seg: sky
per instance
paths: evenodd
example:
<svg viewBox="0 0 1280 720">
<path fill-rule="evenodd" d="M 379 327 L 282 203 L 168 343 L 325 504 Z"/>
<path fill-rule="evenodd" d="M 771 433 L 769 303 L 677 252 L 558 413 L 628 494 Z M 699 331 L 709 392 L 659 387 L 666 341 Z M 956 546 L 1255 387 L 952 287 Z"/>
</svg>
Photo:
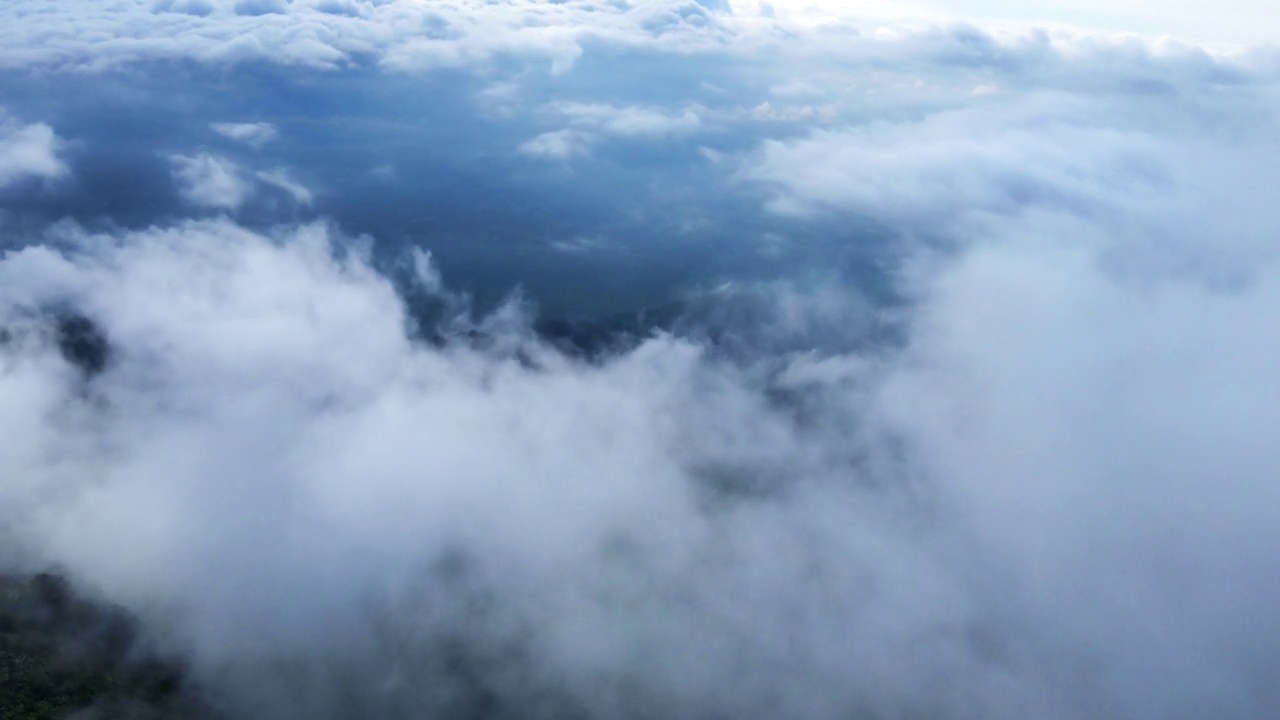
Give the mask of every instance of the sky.
<svg viewBox="0 0 1280 720">
<path fill-rule="evenodd" d="M 0 572 L 59 571 L 83 594 L 134 614 L 150 647 L 179 661 L 228 720 L 459 718 L 1270 718 L 1280 701 L 1280 489 L 1274 428 L 1280 427 L 1280 51 L 1269 35 L 1280 19 L 1274 3 L 1164 4 L 695 0 L 121 0 L 109 3 L 9 0 L 0 9 Z"/>
</svg>

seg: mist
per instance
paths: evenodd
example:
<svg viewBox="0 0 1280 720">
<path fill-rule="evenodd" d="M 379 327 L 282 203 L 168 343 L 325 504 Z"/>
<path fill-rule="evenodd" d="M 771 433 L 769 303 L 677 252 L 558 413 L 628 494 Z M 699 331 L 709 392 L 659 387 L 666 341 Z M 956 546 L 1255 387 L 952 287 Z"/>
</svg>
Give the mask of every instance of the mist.
<svg viewBox="0 0 1280 720">
<path fill-rule="evenodd" d="M 111 237 L 69 231 L 54 244 L 11 253 L 0 266 L 5 314 L 5 527 L 23 563 L 57 567 L 95 596 L 132 609 L 161 646 L 181 654 L 235 711 L 254 717 L 735 715 L 1005 717 L 1264 715 L 1272 700 L 1277 627 L 1266 622 L 1277 575 L 1269 435 L 1278 406 L 1252 389 L 1274 387 L 1274 334 L 1266 331 L 1280 288 L 1272 271 L 1229 294 L 1183 283 L 1133 288 L 1072 252 L 1033 254 L 988 247 L 926 271 L 899 346 L 849 353 L 817 323 L 805 351 L 754 354 L 746 342 L 727 355 L 708 340 L 662 332 L 592 362 L 554 348 L 531 330 L 529 310 L 515 300 L 487 317 L 446 317 L 428 344 L 393 284 L 324 225 L 264 236 L 218 220 Z M 108 345 L 101 367 L 68 361 L 51 319 L 72 311 L 90 320 Z M 791 333 L 835 300 L 792 300 Z M 443 293 L 426 257 L 418 257 L 419 291 Z"/>
<path fill-rule="evenodd" d="M 1146 25 L 1121 12 L 1096 25 L 1045 2 L 1016 17 L 988 2 L 933 15 L 923 3 L 874 8 L 776 2 L 229 2 L 173 0 L 100 10 L 0 8 L 0 337 L 0 615 L 46 626 L 75 652 L 105 641 L 123 667 L 192 701 L 164 709 L 98 703 L 69 716 L 209 719 L 630 718 L 1269 718 L 1280 703 L 1280 490 L 1274 429 L 1280 426 L 1279 98 L 1275 47 L 1243 41 L 1239 24 L 1198 22 L 1192 37 L 1158 36 L 1193 20 Z M 6 588 L 27 576 L 44 606 Z"/>
</svg>

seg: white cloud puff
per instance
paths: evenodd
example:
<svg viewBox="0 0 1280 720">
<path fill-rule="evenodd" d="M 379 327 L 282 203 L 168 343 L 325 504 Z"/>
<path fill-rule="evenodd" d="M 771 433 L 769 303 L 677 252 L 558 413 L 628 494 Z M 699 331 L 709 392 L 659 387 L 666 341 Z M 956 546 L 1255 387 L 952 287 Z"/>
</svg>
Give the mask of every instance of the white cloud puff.
<svg viewBox="0 0 1280 720">
<path fill-rule="evenodd" d="M 40 123 L 24 124 L 0 111 L 0 188 L 28 178 L 53 179 L 65 176 L 68 172 L 68 167 L 59 155 L 64 143 L 47 124 Z"/>
<path fill-rule="evenodd" d="M 232 161 L 209 153 L 200 153 L 192 156 L 174 155 L 168 158 L 173 165 L 174 177 L 185 200 L 195 205 L 226 210 L 235 210 L 247 199 L 253 187 L 246 178 L 242 169 Z"/>
</svg>

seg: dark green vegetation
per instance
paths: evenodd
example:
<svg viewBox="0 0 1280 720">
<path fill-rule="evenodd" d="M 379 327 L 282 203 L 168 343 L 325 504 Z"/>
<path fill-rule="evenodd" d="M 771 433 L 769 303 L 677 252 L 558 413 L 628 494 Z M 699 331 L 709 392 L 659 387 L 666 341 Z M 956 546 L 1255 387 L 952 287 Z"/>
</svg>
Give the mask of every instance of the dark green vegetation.
<svg viewBox="0 0 1280 720">
<path fill-rule="evenodd" d="M 78 720 L 205 720 L 213 716 L 195 701 L 179 666 L 146 652 L 129 617 L 122 610 L 99 606 L 76 596 L 65 581 L 54 575 L 44 574 L 27 577 L 0 576 L 0 717 L 4 720 L 53 720 L 70 716 Z"/>
</svg>

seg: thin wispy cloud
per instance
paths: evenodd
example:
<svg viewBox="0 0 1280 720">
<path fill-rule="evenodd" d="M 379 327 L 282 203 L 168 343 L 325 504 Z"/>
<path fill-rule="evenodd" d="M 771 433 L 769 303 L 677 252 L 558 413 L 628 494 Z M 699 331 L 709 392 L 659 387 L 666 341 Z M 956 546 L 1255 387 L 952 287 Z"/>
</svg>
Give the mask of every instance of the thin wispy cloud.
<svg viewBox="0 0 1280 720">
<path fill-rule="evenodd" d="M 270 123 L 260 122 L 248 123 L 216 122 L 210 124 L 210 128 L 216 133 L 231 140 L 244 143 L 254 147 L 260 147 L 276 138 L 278 132 L 275 126 Z"/>
</svg>

